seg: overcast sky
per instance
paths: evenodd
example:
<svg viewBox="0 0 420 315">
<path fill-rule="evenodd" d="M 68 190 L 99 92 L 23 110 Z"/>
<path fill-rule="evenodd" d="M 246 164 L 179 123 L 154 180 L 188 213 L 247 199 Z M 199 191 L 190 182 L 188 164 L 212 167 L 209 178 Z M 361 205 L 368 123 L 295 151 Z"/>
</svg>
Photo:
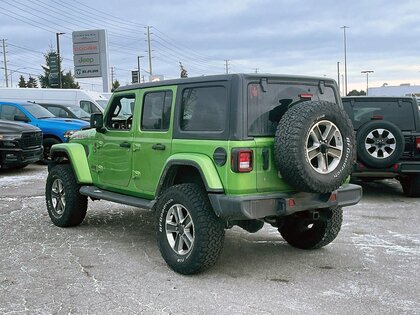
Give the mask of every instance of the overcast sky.
<svg viewBox="0 0 420 315">
<path fill-rule="evenodd" d="M 104 28 L 108 31 L 110 64 L 115 70 L 115 77 L 122 85 L 130 82 L 130 71 L 137 68 L 137 55 L 146 56 L 140 60 L 144 75 L 149 70 L 145 26 L 151 26 L 153 73 L 172 78 L 179 76 L 179 62 L 183 63 L 190 76 L 225 73 L 225 60 L 229 60 L 229 72 L 256 72 L 297 74 L 333 77 L 337 81 L 337 62 L 340 62 L 340 72 L 344 75 L 344 43 L 342 26 L 347 26 L 347 55 L 348 89 L 366 89 L 366 75 L 360 73 L 364 70 L 373 70 L 369 77 L 369 86 L 396 85 L 403 83 L 420 84 L 420 1 L 358 0 L 349 1 L 317 0 L 243 0 L 181 1 L 159 0 L 155 1 L 131 0 L 110 1 L 98 0 L 0 0 L 0 39 L 6 39 L 8 65 L 15 85 L 21 72 L 39 75 L 44 61 L 43 53 L 56 46 L 55 32 L 66 32 L 59 38 L 64 70 L 73 70 L 71 32 L 77 30 L 99 29 Z M 99 90 L 103 87 L 99 79 L 79 79 L 82 87 Z M 0 86 L 4 86 L 4 70 L 0 68 Z M 4 67 L 2 53 L 0 66 Z"/>
</svg>

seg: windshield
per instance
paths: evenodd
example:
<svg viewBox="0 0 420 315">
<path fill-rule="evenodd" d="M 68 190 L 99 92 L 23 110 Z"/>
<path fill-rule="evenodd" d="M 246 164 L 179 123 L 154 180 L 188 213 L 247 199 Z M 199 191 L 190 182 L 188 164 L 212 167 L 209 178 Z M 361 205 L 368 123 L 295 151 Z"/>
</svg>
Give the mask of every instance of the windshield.
<svg viewBox="0 0 420 315">
<path fill-rule="evenodd" d="M 287 83 L 272 83 L 266 84 L 263 89 L 259 82 L 257 83 L 249 83 L 248 88 L 248 136 L 274 136 L 278 123 L 285 112 L 293 105 L 303 101 L 301 97 L 302 94 L 310 95 L 312 101 L 325 100 L 336 104 L 336 98 L 332 87 L 325 86 L 323 93 L 319 90 L 318 82 L 314 82 L 314 85 L 310 85 Z"/>
<path fill-rule="evenodd" d="M 79 107 L 77 106 L 68 106 L 67 108 L 78 118 L 89 118 L 90 116 L 91 115 Z"/>
<path fill-rule="evenodd" d="M 43 107 L 37 104 L 24 104 L 23 107 L 25 109 L 33 116 L 38 119 L 44 118 L 48 118 L 57 117 Z"/>
<path fill-rule="evenodd" d="M 105 109 L 107 105 L 108 101 L 109 100 L 94 100 L 102 107 L 100 108 Z"/>
</svg>

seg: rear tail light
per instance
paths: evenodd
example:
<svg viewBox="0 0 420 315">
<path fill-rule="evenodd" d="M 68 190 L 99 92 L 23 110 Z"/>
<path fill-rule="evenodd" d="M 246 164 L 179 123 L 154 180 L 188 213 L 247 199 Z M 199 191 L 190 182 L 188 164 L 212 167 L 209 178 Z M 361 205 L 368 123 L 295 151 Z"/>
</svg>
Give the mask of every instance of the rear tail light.
<svg viewBox="0 0 420 315">
<path fill-rule="evenodd" d="M 250 149 L 233 149 L 232 152 L 231 163 L 231 167 L 234 172 L 240 172 L 238 173 L 247 172 L 251 172 L 253 169 L 253 151 Z"/>
<path fill-rule="evenodd" d="M 416 138 L 416 142 L 415 140 L 416 144 L 416 149 L 419 150 L 420 150 L 420 136 L 419 136 L 417 137 Z"/>
<path fill-rule="evenodd" d="M 371 120 L 383 120 L 384 118 L 384 116 L 378 115 L 371 117 Z"/>
</svg>

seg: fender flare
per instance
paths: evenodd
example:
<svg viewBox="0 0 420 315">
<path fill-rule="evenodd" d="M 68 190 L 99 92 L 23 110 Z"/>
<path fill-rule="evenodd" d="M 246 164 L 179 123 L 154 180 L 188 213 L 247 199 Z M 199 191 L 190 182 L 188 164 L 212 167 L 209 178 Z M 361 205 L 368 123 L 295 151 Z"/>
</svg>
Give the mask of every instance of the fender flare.
<svg viewBox="0 0 420 315">
<path fill-rule="evenodd" d="M 159 195 L 164 185 L 166 176 L 171 168 L 171 167 L 176 166 L 191 166 L 197 169 L 200 174 L 206 189 L 208 192 L 217 193 L 223 193 L 224 189 L 218 173 L 216 169 L 212 160 L 208 156 L 200 154 L 182 154 L 175 154 L 168 158 L 165 164 L 165 166 L 161 174 L 158 186 L 156 192 L 156 196 L 160 196 Z"/>
<path fill-rule="evenodd" d="M 78 183 L 83 184 L 91 184 L 93 183 L 85 149 L 84 145 L 77 143 L 61 143 L 52 146 L 50 153 L 53 160 L 56 157 L 66 156 L 74 171 Z"/>
</svg>

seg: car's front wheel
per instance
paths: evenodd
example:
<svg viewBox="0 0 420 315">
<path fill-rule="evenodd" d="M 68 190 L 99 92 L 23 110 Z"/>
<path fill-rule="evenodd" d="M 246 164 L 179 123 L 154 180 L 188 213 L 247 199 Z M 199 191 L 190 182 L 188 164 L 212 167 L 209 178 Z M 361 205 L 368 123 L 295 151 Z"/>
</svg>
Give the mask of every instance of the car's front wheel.
<svg viewBox="0 0 420 315">
<path fill-rule="evenodd" d="M 47 208 L 51 221 L 57 226 L 66 227 L 79 225 L 84 219 L 87 211 L 87 197 L 80 194 L 79 191 L 80 186 L 77 181 L 71 165 L 67 164 L 61 164 L 53 167 L 49 173 L 47 178 L 46 189 L 46 200 Z"/>
<path fill-rule="evenodd" d="M 205 191 L 199 185 L 186 183 L 174 186 L 166 190 L 160 197 L 156 205 L 156 227 L 157 239 L 160 251 L 167 264 L 175 271 L 182 274 L 192 274 L 197 273 L 209 268 L 214 265 L 220 255 L 224 239 L 224 223 L 217 217 L 212 209 Z"/>
</svg>

